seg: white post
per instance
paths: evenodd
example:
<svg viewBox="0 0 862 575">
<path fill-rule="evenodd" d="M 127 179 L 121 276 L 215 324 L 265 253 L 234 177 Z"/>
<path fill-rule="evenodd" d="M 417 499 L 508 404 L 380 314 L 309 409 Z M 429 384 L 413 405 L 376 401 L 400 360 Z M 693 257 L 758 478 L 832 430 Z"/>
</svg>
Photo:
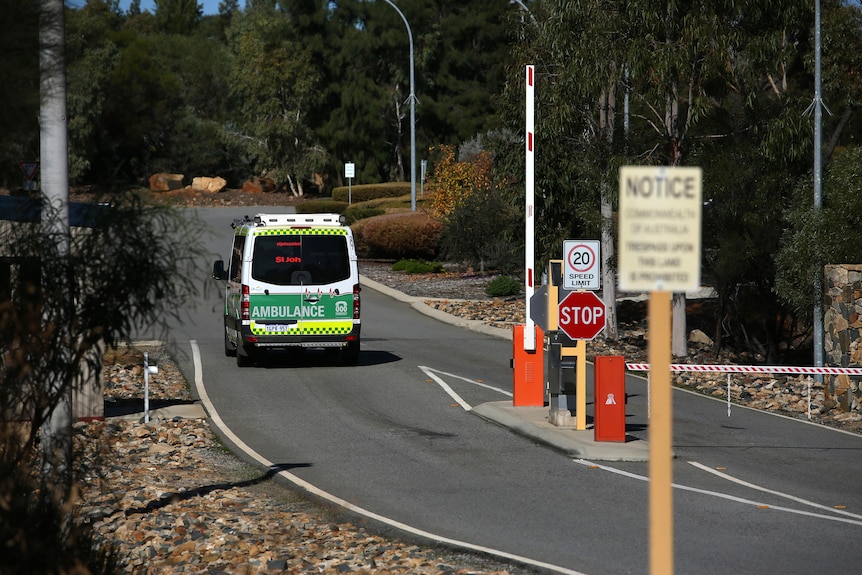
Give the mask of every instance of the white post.
<svg viewBox="0 0 862 575">
<path fill-rule="evenodd" d="M 149 422 L 149 375 L 148 352 L 144 352 L 144 413 L 144 422 L 147 423 Z"/>
<path fill-rule="evenodd" d="M 729 372 L 727 375 L 727 416 L 731 418 L 731 375 Z"/>
<path fill-rule="evenodd" d="M 348 185 L 349 193 L 348 200 L 349 205 L 352 205 L 352 180 L 355 175 L 355 165 L 352 161 L 345 163 L 345 176 L 348 180 Z"/>
<path fill-rule="evenodd" d="M 535 258 L 534 238 L 535 230 L 535 138 L 534 133 L 535 125 L 534 86 L 534 65 L 527 65 L 525 82 L 526 88 L 525 133 L 525 194 L 526 198 L 525 211 L 525 281 L 526 303 L 526 317 L 523 341 L 525 351 L 536 351 L 536 333 L 535 323 L 531 317 L 531 299 L 534 294 Z"/>
</svg>

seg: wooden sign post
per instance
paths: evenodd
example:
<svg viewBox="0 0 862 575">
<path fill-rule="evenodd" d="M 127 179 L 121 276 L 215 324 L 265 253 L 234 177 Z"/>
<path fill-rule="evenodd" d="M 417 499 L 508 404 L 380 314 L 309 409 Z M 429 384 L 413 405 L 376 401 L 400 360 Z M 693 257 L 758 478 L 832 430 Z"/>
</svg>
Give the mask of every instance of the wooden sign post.
<svg viewBox="0 0 862 575">
<path fill-rule="evenodd" d="M 654 575 L 673 575 L 672 424 L 672 406 L 670 370 L 671 360 L 671 292 L 699 288 L 700 277 L 702 185 L 700 168 L 659 167 L 622 167 L 620 172 L 619 229 L 619 286 L 621 291 L 649 292 L 648 318 L 649 340 L 650 386 L 649 450 L 650 572 Z"/>
</svg>

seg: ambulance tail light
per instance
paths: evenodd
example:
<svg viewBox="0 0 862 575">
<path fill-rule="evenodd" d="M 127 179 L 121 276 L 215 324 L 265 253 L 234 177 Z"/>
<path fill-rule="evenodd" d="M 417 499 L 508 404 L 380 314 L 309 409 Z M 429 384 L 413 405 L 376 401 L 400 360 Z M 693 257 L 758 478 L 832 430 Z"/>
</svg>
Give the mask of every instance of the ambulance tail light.
<svg viewBox="0 0 862 575">
<path fill-rule="evenodd" d="M 241 319 L 244 321 L 250 320 L 250 306 L 249 289 L 248 285 L 243 284 L 241 287 L 242 294 L 241 296 L 240 305 Z"/>
<path fill-rule="evenodd" d="M 360 284 L 356 283 L 358 284 L 354 284 L 353 291 L 353 319 L 360 319 L 360 290 L 361 292 Z"/>
</svg>

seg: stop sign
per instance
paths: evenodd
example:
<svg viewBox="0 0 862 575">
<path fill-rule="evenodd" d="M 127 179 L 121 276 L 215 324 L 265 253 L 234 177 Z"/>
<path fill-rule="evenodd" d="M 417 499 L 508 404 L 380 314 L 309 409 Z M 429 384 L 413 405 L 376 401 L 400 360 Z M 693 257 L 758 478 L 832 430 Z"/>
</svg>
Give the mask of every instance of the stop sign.
<svg viewBox="0 0 862 575">
<path fill-rule="evenodd" d="M 592 339 L 601 332 L 605 325 L 606 308 L 602 300 L 591 291 L 579 291 L 569 293 L 559 305 L 559 328 L 568 335 L 570 339 L 576 340 L 581 339 L 588 340 Z"/>
</svg>

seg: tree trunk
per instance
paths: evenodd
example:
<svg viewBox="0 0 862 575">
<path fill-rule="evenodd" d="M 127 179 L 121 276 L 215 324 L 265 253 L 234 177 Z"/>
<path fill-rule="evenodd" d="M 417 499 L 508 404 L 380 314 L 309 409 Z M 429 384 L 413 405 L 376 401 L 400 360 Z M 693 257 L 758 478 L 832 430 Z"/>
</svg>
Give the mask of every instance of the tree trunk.
<svg viewBox="0 0 862 575">
<path fill-rule="evenodd" d="M 619 338 L 617 320 L 616 297 L 616 275 L 615 270 L 611 264 L 614 254 L 613 213 L 610 185 L 606 178 L 603 177 L 601 195 L 601 242 L 602 298 L 606 308 L 605 335 L 607 339 L 615 341 Z M 614 81 L 616 69 L 615 63 L 611 62 L 611 86 L 600 98 L 600 128 L 603 139 L 609 148 L 613 141 L 615 122 L 615 86 Z"/>
<path fill-rule="evenodd" d="M 64 54 L 64 4 L 62 0 L 47 0 L 43 3 L 40 26 L 41 101 L 40 118 L 40 139 L 42 167 L 42 188 L 47 209 L 42 210 L 42 227 L 49 239 L 57 242 L 57 256 L 68 259 L 70 247 L 67 124 L 66 80 Z M 46 383 L 46 397 L 55 398 L 51 413 L 42 429 L 42 463 L 43 479 L 55 487 L 64 501 L 70 496 L 72 484 L 72 388 L 60 366 Z M 64 306 L 72 306 L 71 295 L 70 291 L 61 295 L 69 300 L 60 303 Z M 71 350 L 72 340 L 62 337 L 58 339 Z"/>
<path fill-rule="evenodd" d="M 672 347 L 672 354 L 677 357 L 686 357 L 688 354 L 687 339 L 686 296 L 684 292 L 673 292 Z"/>
<path fill-rule="evenodd" d="M 619 338 L 617 320 L 616 297 L 616 275 L 615 270 L 611 264 L 614 256 L 614 244 L 612 212 L 613 208 L 609 199 L 609 193 L 603 193 L 601 207 L 602 223 L 601 242 L 602 297 L 606 307 L 606 328 L 605 335 L 607 339 L 615 341 Z"/>
</svg>

